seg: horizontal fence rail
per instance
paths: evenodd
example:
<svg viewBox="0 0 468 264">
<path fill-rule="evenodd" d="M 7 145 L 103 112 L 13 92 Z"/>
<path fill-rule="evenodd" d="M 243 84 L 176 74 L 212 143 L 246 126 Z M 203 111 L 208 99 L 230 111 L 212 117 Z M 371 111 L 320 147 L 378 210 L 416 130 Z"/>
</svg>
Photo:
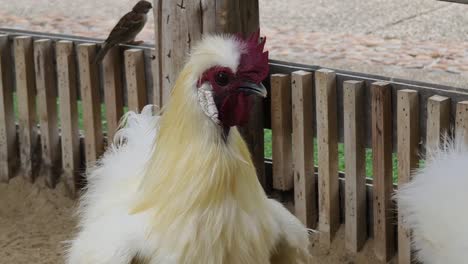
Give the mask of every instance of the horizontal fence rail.
<svg viewBox="0 0 468 264">
<path fill-rule="evenodd" d="M 269 194 L 285 203 L 305 225 L 318 231 L 321 245 L 330 246 L 344 222 L 346 248 L 355 254 L 360 251 L 369 239 L 373 237 L 375 254 L 381 261 L 387 261 L 397 256 L 399 263 L 411 263 L 411 231 L 404 228 L 404 219 L 397 215 L 398 206 L 393 203 L 392 196 L 396 187 L 393 177 L 393 159 L 397 158 L 398 184 L 410 181 L 412 171 L 418 167 L 419 159 L 439 145 L 442 136 L 454 129 L 457 134 L 468 131 L 468 90 L 439 85 L 283 62 L 271 60 L 270 75 L 264 82 L 270 94 L 259 114 L 264 123 L 264 129 L 272 129 L 272 160 L 258 155 L 253 159 L 265 161 L 265 173 L 262 183 Z M 151 103 L 162 106 L 168 98 L 168 91 L 163 91 L 154 83 L 152 74 L 159 65 L 154 58 L 154 49 L 150 46 L 123 46 L 112 49 L 101 65 L 95 65 L 93 61 L 99 46 L 99 41 L 93 39 L 0 29 L 0 129 L 0 180 L 7 183 L 18 171 L 32 182 L 42 175 L 48 186 L 53 187 L 60 181 L 64 182 L 70 196 L 75 197 L 87 181 L 81 176 L 86 167 L 95 163 L 111 141 L 122 115 L 128 110 L 139 110 L 146 104 Z M 366 175 L 366 154 L 372 151 L 372 175 Z M 339 172 L 339 162 L 344 162 L 345 171 Z M 318 163 L 313 163 L 316 149 Z M 343 153 L 341 161 L 339 147 Z"/>
</svg>

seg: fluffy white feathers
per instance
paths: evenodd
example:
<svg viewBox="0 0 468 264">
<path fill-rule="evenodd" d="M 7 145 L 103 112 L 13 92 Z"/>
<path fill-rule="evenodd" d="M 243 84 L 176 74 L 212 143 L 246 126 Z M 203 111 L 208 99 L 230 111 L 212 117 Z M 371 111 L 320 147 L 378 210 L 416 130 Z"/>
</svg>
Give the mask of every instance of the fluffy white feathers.
<svg viewBox="0 0 468 264">
<path fill-rule="evenodd" d="M 151 210 L 135 214 L 131 214 L 144 171 L 151 156 L 159 126 L 159 116 L 153 115 L 153 106 L 146 106 L 140 114 L 129 112 L 123 119 L 124 126 L 117 132 L 115 141 L 95 167 L 88 169 L 88 187 L 81 199 L 79 211 L 79 231 L 76 237 L 71 241 L 66 263 L 71 264 L 128 264 L 136 256 L 154 263 L 176 264 L 181 263 L 223 263 L 227 264 L 244 263 L 272 263 L 276 264 L 289 263 L 308 264 L 308 238 L 307 231 L 299 221 L 278 202 L 265 197 L 261 198 L 265 206 L 250 212 L 243 211 L 234 197 L 228 194 L 222 203 L 206 211 L 175 218 L 168 233 L 152 232 L 154 216 Z"/>
<path fill-rule="evenodd" d="M 442 148 L 433 152 L 423 169 L 417 172 L 411 182 L 401 187 L 396 196 L 399 207 L 399 213 L 405 217 L 407 224 L 413 231 L 413 245 L 419 260 L 426 264 L 454 263 L 466 263 L 468 256 L 468 230 L 465 226 L 468 222 L 468 150 L 464 144 L 459 141 L 455 143 L 448 143 Z"/>
<path fill-rule="evenodd" d="M 240 61 L 240 57 L 244 48 L 240 42 L 230 35 L 207 35 L 193 48 L 188 64 L 191 67 L 193 76 L 200 76 L 205 70 L 215 66 L 221 66 L 230 68 L 234 72 L 236 71 Z"/>
<path fill-rule="evenodd" d="M 123 126 L 116 135 L 114 144 L 109 148 L 95 167 L 88 169 L 87 180 L 87 188 L 81 198 L 78 212 L 79 218 L 79 232 L 75 239 L 70 242 L 70 249 L 67 255 L 67 264 L 86 264 L 129 263 L 132 258 L 146 248 L 145 244 L 147 229 L 147 217 L 144 213 L 136 215 L 129 215 L 130 207 L 133 202 L 145 165 L 149 158 L 157 133 L 159 116 L 153 115 L 153 106 L 146 106 L 140 114 L 128 112 L 122 121 Z"/>
</svg>

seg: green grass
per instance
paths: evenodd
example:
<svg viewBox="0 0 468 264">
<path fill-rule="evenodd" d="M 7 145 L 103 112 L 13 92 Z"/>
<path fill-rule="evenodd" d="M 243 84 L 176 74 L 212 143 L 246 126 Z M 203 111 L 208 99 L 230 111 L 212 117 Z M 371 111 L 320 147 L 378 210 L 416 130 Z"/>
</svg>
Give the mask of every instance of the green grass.
<svg viewBox="0 0 468 264">
<path fill-rule="evenodd" d="M 264 135 L 265 139 L 264 154 L 266 158 L 272 158 L 272 131 L 269 129 L 264 129 Z M 372 178 L 373 173 L 372 162 L 372 150 L 367 148 L 365 156 L 366 164 L 366 176 Z M 339 168 L 338 166 L 338 170 L 344 172 L 345 168 L 344 149 L 344 144 L 339 142 L 338 147 L 338 162 Z M 392 158 L 393 166 L 393 179 L 395 183 L 397 181 L 397 177 L 398 171 L 397 172 L 398 164 L 396 154 L 394 153 Z M 318 164 L 318 154 L 317 149 L 318 151 L 317 143 L 316 139 L 314 139 L 314 164 Z"/>
<path fill-rule="evenodd" d="M 77 101 L 78 117 L 78 126 L 80 130 L 83 130 L 84 126 L 83 119 L 83 106 L 81 101 Z M 102 126 L 103 132 L 107 132 L 107 131 L 106 109 L 104 104 L 101 104 L 101 114 Z M 18 110 L 18 102 L 17 97 L 15 92 L 13 95 L 13 102 L 15 117 L 16 121 L 18 121 L 18 115 L 19 117 Z M 59 128 L 61 123 L 60 116 L 60 115 L 58 115 L 58 122 Z M 58 98 L 57 100 L 57 109 L 59 109 L 59 105 L 60 105 Z M 124 112 L 128 111 L 128 107 L 124 107 Z M 37 105 L 37 96 L 36 98 L 36 107 Z M 38 117 L 37 115 L 37 120 L 39 120 Z"/>
</svg>

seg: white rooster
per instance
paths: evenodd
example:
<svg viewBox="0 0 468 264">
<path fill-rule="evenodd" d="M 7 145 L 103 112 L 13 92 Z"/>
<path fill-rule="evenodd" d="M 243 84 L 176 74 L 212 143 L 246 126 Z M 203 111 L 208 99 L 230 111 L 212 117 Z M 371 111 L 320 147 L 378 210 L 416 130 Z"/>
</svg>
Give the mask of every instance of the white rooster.
<svg viewBox="0 0 468 264">
<path fill-rule="evenodd" d="M 456 142 L 445 141 L 444 145 L 438 150 L 433 151 L 427 161 L 425 167 L 416 173 L 411 182 L 400 187 L 396 197 L 399 207 L 399 213 L 403 215 L 408 228 L 412 229 L 413 237 L 413 246 L 418 260 L 425 264 L 457 264 L 468 263 L 468 228 L 464 227 L 468 224 L 468 149 L 462 141 L 463 136 L 458 136 Z"/>
<path fill-rule="evenodd" d="M 218 264 L 309 263 L 308 230 L 288 211 L 279 203 L 267 197 L 259 182 L 247 147 L 236 127 L 245 123 L 249 116 L 251 103 L 250 95 L 266 96 L 266 91 L 261 82 L 268 75 L 268 53 L 263 51 L 265 41 L 259 42 L 259 32 L 246 39 L 235 36 L 207 36 L 193 50 L 174 87 L 170 100 L 160 116 L 153 115 L 152 106 L 145 107 L 141 113 L 128 113 L 121 128 L 116 135 L 116 142 L 105 154 L 96 166 L 88 170 L 88 186 L 82 198 L 79 213 L 79 231 L 70 243 L 66 263 L 71 264 L 118 264 L 139 263 L 162 264 Z"/>
</svg>

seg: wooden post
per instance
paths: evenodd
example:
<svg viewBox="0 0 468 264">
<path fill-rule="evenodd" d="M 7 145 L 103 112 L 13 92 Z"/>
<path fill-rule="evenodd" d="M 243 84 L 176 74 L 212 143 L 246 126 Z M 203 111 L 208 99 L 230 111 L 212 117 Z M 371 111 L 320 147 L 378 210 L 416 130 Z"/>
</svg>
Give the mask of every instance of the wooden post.
<svg viewBox="0 0 468 264">
<path fill-rule="evenodd" d="M 79 188 L 80 144 L 78 125 L 77 92 L 78 94 L 77 81 L 76 62 L 73 42 L 67 41 L 58 41 L 56 45 L 57 69 L 57 79 L 59 99 L 59 109 L 61 120 L 61 134 L 62 156 L 62 161 L 63 173 L 62 178 L 69 196 L 75 199 Z"/>
<path fill-rule="evenodd" d="M 398 107 L 397 117 L 398 161 L 398 185 L 401 186 L 409 182 L 411 177 L 411 172 L 418 167 L 419 155 L 418 151 L 419 137 L 419 109 L 418 92 L 414 90 L 399 90 L 397 94 L 397 101 Z M 398 216 L 398 264 L 409 264 L 412 262 L 411 247 L 411 231 L 406 228 L 404 217 L 400 213 Z"/>
<path fill-rule="evenodd" d="M 293 175 L 294 179 L 294 187 L 295 197 L 294 201 L 295 207 L 295 215 L 301 220 L 303 224 L 310 228 L 316 228 L 316 224 L 318 219 L 318 212 L 315 188 L 314 163 L 314 142 L 313 119 L 314 112 L 313 101 L 313 72 L 297 71 L 292 74 L 292 97 L 293 155 L 294 171 Z"/>
<path fill-rule="evenodd" d="M 38 93 L 37 104 L 38 102 L 37 110 L 38 108 L 41 135 L 42 157 L 42 171 L 41 175 L 44 174 L 47 186 L 51 188 L 55 187 L 59 176 L 60 156 L 60 144 L 58 130 L 57 101 L 55 70 L 53 66 L 53 50 L 52 41 L 47 39 L 43 39 L 34 41 L 34 55 L 36 79 L 36 85 Z"/>
<path fill-rule="evenodd" d="M 345 173 L 346 177 L 345 192 L 345 234 L 346 248 L 354 253 L 358 252 L 363 246 L 367 238 L 367 219 L 366 215 L 367 211 L 366 190 L 365 153 L 364 109 L 364 92 L 365 87 L 362 81 L 345 81 L 343 85 L 343 100 L 344 122 L 345 160 L 346 168 Z"/>
<path fill-rule="evenodd" d="M 16 137 L 16 129 L 13 104 L 13 79 L 12 64 L 9 40 L 7 35 L 0 35 L 0 182 L 8 182 L 14 175 L 17 164 Z"/>
<path fill-rule="evenodd" d="M 127 87 L 127 91 L 128 105 L 129 110 L 140 112 L 145 105 L 147 100 L 146 89 L 146 80 L 144 68 L 145 68 L 144 61 L 144 57 L 143 50 L 137 49 L 130 49 L 125 51 L 124 55 L 125 67 L 125 71 Z"/>
<path fill-rule="evenodd" d="M 382 261 L 388 261 L 393 257 L 395 249 L 394 246 L 394 222 L 393 214 L 394 210 L 391 196 L 393 191 L 392 166 L 392 119 L 391 86 L 383 82 L 374 82 L 371 87 L 372 97 L 371 101 L 372 113 L 372 148 L 373 152 L 374 196 L 374 232 L 375 252 L 378 259 Z"/>
<path fill-rule="evenodd" d="M 120 52 L 119 47 L 115 47 L 111 49 L 103 61 L 103 73 L 104 95 L 104 99 L 106 107 L 107 130 L 107 134 L 108 142 L 111 143 L 114 137 L 114 135 L 118 127 L 120 119 L 123 114 L 123 89 L 121 69 L 121 61 L 122 61 Z"/>
<path fill-rule="evenodd" d="M 239 33 L 247 35 L 259 28 L 259 5 L 258 0 L 215 0 L 193 1 L 173 1 L 153 0 L 154 5 L 155 37 L 155 56 L 158 61 L 153 63 L 153 78 L 159 86 L 160 93 L 155 93 L 155 97 L 159 94 L 162 106 L 166 103 L 170 95 L 172 87 L 194 42 L 198 41 L 203 34 L 218 33 Z M 264 172 L 264 141 L 263 98 L 254 98 L 254 104 L 248 124 L 240 130 L 250 149 L 253 161 L 256 167 L 259 180 L 263 187 L 268 190 L 270 186 Z"/>
<path fill-rule="evenodd" d="M 96 52 L 96 44 L 80 44 L 78 47 L 78 61 L 80 80 L 81 97 L 83 108 L 83 118 L 85 137 L 85 153 L 87 166 L 94 165 L 103 151 L 103 139 L 101 119 L 101 102 L 99 98 L 99 82 L 97 72 L 97 67 L 93 62 Z"/>
<path fill-rule="evenodd" d="M 456 110 L 456 128 L 455 135 L 457 138 L 461 138 L 463 143 L 468 144 L 468 101 L 464 101 L 457 103 Z"/>
<path fill-rule="evenodd" d="M 440 143 L 442 138 L 444 134 L 449 132 L 450 118 L 450 111 L 451 103 L 450 98 L 436 95 L 429 97 L 427 103 L 427 115 L 426 138 L 426 156 L 430 157 L 431 152 L 439 149 Z"/>
<path fill-rule="evenodd" d="M 330 246 L 335 234 L 338 229 L 340 224 L 339 213 L 339 198 L 338 153 L 338 139 L 337 116 L 336 77 L 335 72 L 325 69 L 319 69 L 315 74 L 316 103 L 317 125 L 318 159 L 319 169 L 319 181 L 318 185 L 319 199 L 319 224 L 318 228 L 321 233 L 320 238 L 321 243 L 327 246 Z"/>
<path fill-rule="evenodd" d="M 151 52 L 151 56 L 152 60 L 151 65 L 152 69 L 153 81 L 153 95 L 152 104 L 156 105 L 157 107 L 161 107 L 162 105 L 162 98 L 161 81 L 159 73 L 160 73 L 160 61 L 158 56 L 159 56 L 156 52 L 156 50 L 152 49 Z"/>
<path fill-rule="evenodd" d="M 293 188 L 292 155 L 292 140 L 291 135 L 292 131 L 291 114 L 291 80 L 289 75 L 281 74 L 275 74 L 271 76 L 271 113 L 272 135 L 273 177 L 273 187 L 278 190 L 286 191 Z"/>
<path fill-rule="evenodd" d="M 23 176 L 27 178 L 32 182 L 37 174 L 37 165 L 39 165 L 38 154 L 39 139 L 38 137 L 35 102 L 36 90 L 35 81 L 34 64 L 33 43 L 31 37 L 16 37 L 14 40 L 15 62 L 16 83 L 18 103 L 19 119 L 19 127 L 20 157 Z"/>
<path fill-rule="evenodd" d="M 189 53 L 193 43 L 201 38 L 203 32 L 202 21 L 209 18 L 205 17 L 199 1 L 173 1 L 153 0 L 154 4 L 155 31 L 156 41 L 155 47 L 159 65 L 164 67 L 159 67 L 160 72 L 156 74 L 161 78 L 155 78 L 160 80 L 162 95 L 162 101 L 164 105 L 167 102 L 176 79 L 184 64 L 186 57 Z"/>
</svg>

